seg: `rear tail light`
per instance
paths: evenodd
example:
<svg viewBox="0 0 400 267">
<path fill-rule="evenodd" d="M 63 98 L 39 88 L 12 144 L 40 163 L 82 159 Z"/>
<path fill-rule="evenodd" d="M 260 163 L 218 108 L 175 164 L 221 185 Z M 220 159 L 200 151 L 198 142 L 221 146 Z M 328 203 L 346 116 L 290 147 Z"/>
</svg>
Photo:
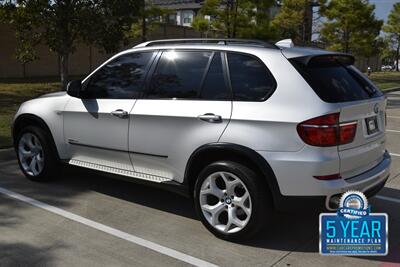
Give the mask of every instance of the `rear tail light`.
<svg viewBox="0 0 400 267">
<path fill-rule="evenodd" d="M 340 140 L 339 141 L 339 145 L 347 144 L 352 142 L 354 139 L 356 132 L 357 126 L 357 122 L 355 121 L 353 122 L 351 122 L 339 124 L 339 136 Z"/>
<path fill-rule="evenodd" d="M 339 119 L 340 113 L 333 113 L 308 120 L 298 124 L 297 129 L 299 135 L 304 142 L 310 145 L 315 146 L 324 147 L 341 145 L 351 143 L 354 139 L 356 133 L 357 125 L 357 121 L 343 123 L 339 123 Z"/>
</svg>

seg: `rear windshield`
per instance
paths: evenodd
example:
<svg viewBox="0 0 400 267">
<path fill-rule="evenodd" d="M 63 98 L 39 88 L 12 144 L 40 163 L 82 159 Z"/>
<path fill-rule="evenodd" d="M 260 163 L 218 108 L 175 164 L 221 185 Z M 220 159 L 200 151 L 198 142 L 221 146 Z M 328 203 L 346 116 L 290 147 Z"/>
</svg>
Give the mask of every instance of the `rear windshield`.
<svg viewBox="0 0 400 267">
<path fill-rule="evenodd" d="M 306 65 L 295 59 L 291 59 L 290 61 L 321 99 L 326 102 L 333 103 L 353 101 L 362 100 L 382 96 L 382 92 L 360 72 L 353 66 L 351 65 L 346 66 L 338 62 L 318 62 L 318 64 Z"/>
</svg>

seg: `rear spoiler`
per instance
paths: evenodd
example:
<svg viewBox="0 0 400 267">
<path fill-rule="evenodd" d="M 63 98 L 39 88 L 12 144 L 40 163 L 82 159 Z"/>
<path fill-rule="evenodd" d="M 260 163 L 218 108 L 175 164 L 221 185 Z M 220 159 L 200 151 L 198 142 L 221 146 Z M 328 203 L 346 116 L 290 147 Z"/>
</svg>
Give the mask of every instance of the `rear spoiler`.
<svg viewBox="0 0 400 267">
<path fill-rule="evenodd" d="M 353 65 L 355 61 L 354 57 L 352 55 L 344 53 L 329 51 L 317 48 L 305 47 L 290 47 L 286 48 L 281 48 L 282 53 L 287 59 L 296 61 L 307 66 L 320 63 L 326 63 L 333 62 L 331 63 L 338 62 L 344 65 Z"/>
<path fill-rule="evenodd" d="M 352 55 L 339 53 L 338 54 L 332 53 L 328 53 L 330 54 L 312 55 L 295 58 L 291 59 L 294 60 L 303 64 L 310 67 L 323 64 L 335 63 L 339 63 L 347 66 L 349 65 L 353 65 L 355 61 L 355 59 Z"/>
</svg>

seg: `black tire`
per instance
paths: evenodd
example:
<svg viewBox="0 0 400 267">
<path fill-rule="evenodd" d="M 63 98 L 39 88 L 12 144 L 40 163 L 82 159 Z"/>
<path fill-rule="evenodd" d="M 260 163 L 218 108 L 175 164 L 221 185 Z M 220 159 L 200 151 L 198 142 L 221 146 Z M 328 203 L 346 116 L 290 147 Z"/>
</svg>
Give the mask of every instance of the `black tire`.
<svg viewBox="0 0 400 267">
<path fill-rule="evenodd" d="M 194 197 L 196 212 L 200 218 L 205 227 L 216 236 L 222 239 L 232 241 L 243 241 L 252 238 L 256 234 L 264 230 L 272 219 L 273 213 L 272 204 L 272 200 L 264 178 L 246 166 L 242 164 L 230 161 L 218 161 L 207 166 L 201 171 L 195 184 Z M 238 177 L 245 185 L 250 195 L 252 209 L 249 221 L 240 231 L 233 233 L 226 233 L 215 228 L 207 221 L 201 209 L 200 200 L 200 193 L 201 187 L 204 181 L 210 174 L 222 171 L 231 173 Z"/>
<path fill-rule="evenodd" d="M 46 182 L 55 179 L 57 176 L 57 170 L 60 165 L 60 163 L 56 149 L 53 141 L 49 133 L 41 128 L 36 126 L 26 126 L 18 133 L 15 142 L 15 149 L 17 156 L 18 162 L 21 170 L 28 179 L 33 181 L 40 182 Z M 19 143 L 22 136 L 27 133 L 29 133 L 35 136 L 39 141 L 42 147 L 43 152 L 44 166 L 42 170 L 39 174 L 35 175 L 30 174 L 23 168 L 19 154 L 18 149 Z"/>
</svg>

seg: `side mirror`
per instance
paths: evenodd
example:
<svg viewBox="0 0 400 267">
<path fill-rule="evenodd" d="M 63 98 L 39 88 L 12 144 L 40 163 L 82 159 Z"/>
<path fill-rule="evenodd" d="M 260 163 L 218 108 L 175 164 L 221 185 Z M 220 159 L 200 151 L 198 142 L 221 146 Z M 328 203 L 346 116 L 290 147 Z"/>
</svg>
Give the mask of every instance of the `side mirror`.
<svg viewBox="0 0 400 267">
<path fill-rule="evenodd" d="M 69 82 L 67 86 L 67 94 L 73 97 L 81 98 L 80 97 L 82 86 L 82 82 L 79 80 L 74 80 L 70 82 Z"/>
</svg>

